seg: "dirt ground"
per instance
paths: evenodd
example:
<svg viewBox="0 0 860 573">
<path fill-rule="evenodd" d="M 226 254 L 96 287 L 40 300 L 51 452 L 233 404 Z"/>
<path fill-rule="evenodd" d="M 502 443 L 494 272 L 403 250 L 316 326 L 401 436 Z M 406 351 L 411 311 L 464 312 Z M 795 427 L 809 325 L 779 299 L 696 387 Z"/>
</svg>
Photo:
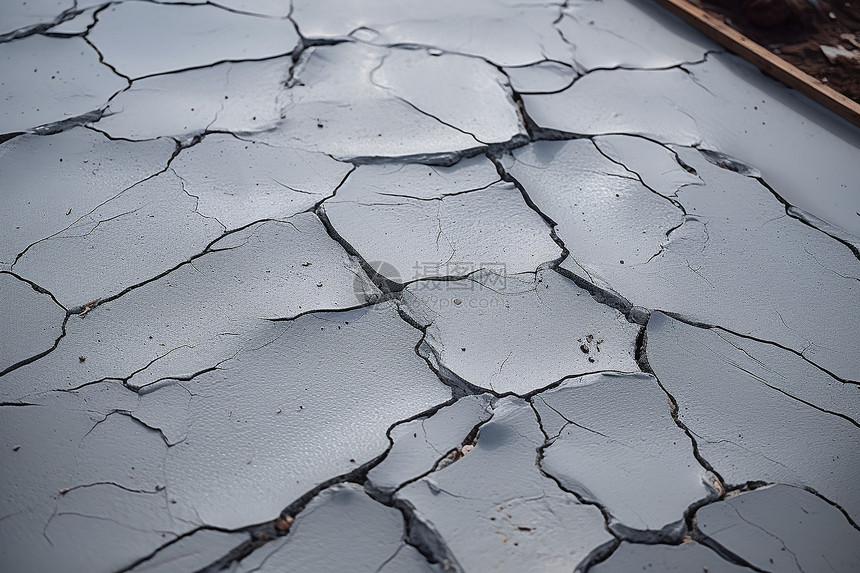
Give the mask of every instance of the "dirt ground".
<svg viewBox="0 0 860 573">
<path fill-rule="evenodd" d="M 802 70 L 825 83 L 855 101 L 860 102 L 860 0 L 688 0 L 720 18 L 734 28 Z M 837 57 L 831 62 L 821 49 L 822 45 L 844 49 L 855 54 L 854 58 Z"/>
</svg>

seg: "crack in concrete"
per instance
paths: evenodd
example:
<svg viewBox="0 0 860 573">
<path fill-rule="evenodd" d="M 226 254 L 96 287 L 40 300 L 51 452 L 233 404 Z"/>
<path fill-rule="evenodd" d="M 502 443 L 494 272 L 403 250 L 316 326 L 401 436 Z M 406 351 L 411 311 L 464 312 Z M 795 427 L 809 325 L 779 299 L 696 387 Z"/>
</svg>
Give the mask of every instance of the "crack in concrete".
<svg viewBox="0 0 860 573">
<path fill-rule="evenodd" d="M 52 28 L 70 20 L 76 17 L 85 11 L 77 9 L 77 1 L 75 1 L 72 7 L 64 11 L 57 16 L 52 21 L 39 23 L 12 31 L 4 34 L 0 34 L 0 44 L 34 35 L 43 34 Z"/>
<path fill-rule="evenodd" d="M 822 372 L 835 379 L 846 384 L 860 385 L 860 381 L 843 378 L 814 362 L 805 356 L 802 351 L 795 350 L 782 345 L 776 342 L 737 332 L 722 326 L 709 324 L 687 318 L 677 313 L 661 309 L 653 309 L 654 312 L 660 312 L 678 321 L 697 328 L 717 331 L 720 330 L 738 337 L 764 344 L 770 345 L 791 353 L 799 357 Z"/>
<path fill-rule="evenodd" d="M 718 491 L 719 495 L 718 500 L 724 497 L 726 489 L 725 481 L 720 474 L 700 453 L 697 442 L 692 431 L 681 421 L 678 414 L 679 410 L 678 402 L 662 383 L 659 378 L 651 367 L 647 357 L 647 324 L 642 326 L 636 345 L 636 360 L 643 372 L 650 374 L 654 377 L 662 391 L 666 394 L 669 402 L 671 416 L 676 425 L 683 430 L 690 440 L 693 450 L 694 456 L 703 468 L 710 472 L 717 478 L 717 482 L 713 485 L 714 489 Z"/>
<path fill-rule="evenodd" d="M 176 143 L 176 147 L 173 153 L 167 162 L 165 168 L 142 179 L 133 183 L 90 209 L 89 211 L 79 216 L 65 227 L 30 244 L 19 253 L 16 256 L 10 268 L 14 269 L 19 260 L 32 248 L 36 245 L 53 238 L 70 229 L 87 217 L 95 213 L 98 209 L 115 200 L 125 193 L 133 188 L 146 182 L 168 171 L 171 163 L 183 147 L 175 139 Z M 97 226 L 103 221 L 99 221 Z M 106 136 L 103 132 L 99 132 Z"/>
<path fill-rule="evenodd" d="M 55 304 L 66 312 L 61 325 L 61 331 L 51 347 L 41 352 L 12 364 L 0 372 L 0 378 L 11 372 L 34 362 L 49 354 L 58 347 L 59 343 L 66 334 L 66 325 L 72 313 L 60 303 L 52 293 L 33 282 L 10 271 L 3 270 L 0 274 L 6 274 L 12 276 L 21 281 L 26 283 L 35 291 L 41 294 L 45 294 L 49 296 Z"/>
<path fill-rule="evenodd" d="M 520 191 L 527 205 L 544 219 L 551 228 L 551 237 L 562 250 L 562 256 L 548 265 L 556 272 L 571 280 L 578 286 L 589 292 L 595 301 L 621 312 L 629 321 L 643 326 L 636 344 L 636 359 L 642 371 L 654 375 L 647 358 L 647 335 L 644 327 L 648 321 L 650 310 L 637 307 L 619 295 L 596 286 L 593 278 L 583 269 L 587 279 L 559 267 L 560 263 L 571 254 L 556 233 L 556 223 L 542 212 L 530 199 L 526 190 L 512 176 L 505 172 L 499 159 L 500 154 L 531 141 L 546 139 L 578 139 L 578 135 L 539 128 L 525 114 L 521 105 L 517 105 L 530 138 L 517 137 L 504 144 L 486 145 L 473 134 L 448 123 L 418 107 L 400 96 L 393 94 L 395 98 L 403 102 L 420 113 L 473 138 L 481 147 L 455 152 L 393 158 L 367 157 L 354 159 L 352 169 L 329 196 L 322 199 L 308 211 L 314 213 L 322 222 L 327 232 L 350 256 L 358 262 L 367 276 L 384 294 L 380 299 L 345 309 L 330 309 L 334 312 L 362 308 L 381 301 L 399 302 L 402 290 L 414 281 L 395 283 L 375 271 L 367 262 L 337 231 L 326 216 L 324 202 L 336 195 L 337 191 L 360 164 L 409 161 L 414 160 L 435 162 L 441 165 L 452 164 L 464 158 L 484 153 L 495 163 L 501 180 L 513 183 Z M 381 462 L 389 453 L 393 444 L 390 434 L 391 430 L 398 425 L 422 416 L 428 416 L 463 396 L 485 393 L 485 389 L 473 385 L 442 365 L 441 358 L 435 350 L 426 343 L 428 325 L 418 324 L 398 306 L 398 315 L 411 326 L 422 332 L 422 336 L 414 348 L 415 353 L 422 358 L 443 384 L 451 388 L 453 396 L 452 400 L 413 417 L 393 424 L 386 432 L 390 441 L 389 448 L 380 456 L 351 472 L 332 478 L 317 486 L 296 500 L 281 512 L 281 516 L 295 516 L 319 493 L 333 484 L 351 482 L 367 484 L 366 473 Z M 536 463 L 543 476 L 552 480 L 561 490 L 571 494 L 584 504 L 596 506 L 603 514 L 606 528 L 615 538 L 594 551 L 577 566 L 577 571 L 584 571 L 609 557 L 623 540 L 639 543 L 666 543 L 668 538 L 660 536 L 660 532 L 653 532 L 655 537 L 638 537 L 614 525 L 610 525 L 611 517 L 607 510 L 599 504 L 583 500 L 576 492 L 565 489 L 555 477 L 546 473 L 541 466 L 544 452 L 558 435 L 550 437 L 545 431 L 538 412 L 534 405 L 534 399 L 541 398 L 540 393 L 557 386 L 573 376 L 567 376 L 547 386 L 524 395 L 529 401 L 545 439 L 544 444 L 537 450 Z M 695 511 L 701 506 L 724 499 L 728 493 L 740 491 L 749 484 L 727 488 L 722 478 L 699 453 L 695 434 L 678 419 L 678 404 L 655 375 L 658 384 L 667 396 L 672 417 L 676 425 L 686 433 L 692 444 L 694 455 L 701 465 L 717 477 L 716 491 L 720 494 L 714 499 L 695 504 L 685 512 L 687 530 L 695 540 L 711 548 L 727 561 L 758 571 L 760 570 L 705 536 L 695 526 Z M 439 534 L 417 516 L 414 508 L 405 502 L 388 499 L 386 504 L 396 508 L 402 513 L 406 526 L 407 534 L 404 543 L 415 547 L 433 563 L 447 563 L 446 570 L 461 570 Z M 201 570 L 212 572 L 246 556 L 280 534 L 276 529 L 274 521 L 270 523 L 236 530 L 248 532 L 252 539 L 239 547 L 232 552 Z M 835 239 L 851 250 L 855 257 L 860 258 L 860 251 L 855 243 L 841 235 L 836 230 L 822 228 L 826 223 L 800 211 L 788 203 L 760 177 L 754 177 L 771 192 L 773 196 L 783 204 L 787 215 Z M 186 264 L 193 265 L 195 259 L 208 253 L 237 248 L 233 247 L 219 249 L 213 247 L 215 243 L 231 233 L 242 230 L 252 225 L 268 220 L 264 218 L 229 232 L 222 223 L 225 232 L 209 243 L 203 251 L 160 274 L 128 288 L 99 302 L 92 308 L 116 299 L 135 289 L 165 276 Z M 83 315 L 90 311 L 85 306 L 67 309 L 61 305 L 51 293 L 12 272 L 1 271 L 27 282 L 38 292 L 49 295 L 66 313 L 61 334 L 56 340 L 52 348 L 40 354 L 15 364 L 0 372 L 1 376 L 43 357 L 55 349 L 65 334 L 65 324 L 72 314 Z M 121 380 L 126 387 L 136 392 L 149 386 L 171 379 L 188 381 L 199 375 L 215 370 L 230 357 L 213 366 L 183 378 L 163 378 L 135 388 L 129 386 L 128 381 L 136 374 L 145 370 L 154 363 L 179 348 L 191 348 L 186 345 L 181 345 L 154 359 L 144 367 L 135 371 L 125 379 L 108 378 L 91 382 L 63 391 L 74 392 L 88 385 L 113 380 Z M 775 346 L 796 354 L 823 372 L 844 383 L 856 384 L 860 382 L 840 378 L 805 357 L 803 353 L 789 349 L 777 343 L 740 334 L 718 326 L 695 323 L 670 312 L 664 311 L 669 316 L 696 327 L 714 330 L 719 335 L 720 330 L 740 337 Z M 115 94 L 108 101 L 129 88 L 136 80 L 161 75 L 181 73 L 189 70 L 212 67 L 221 63 L 230 62 L 262 61 L 282 57 L 286 54 L 259 59 L 225 60 L 206 65 L 144 76 L 132 79 L 122 74 L 104 60 L 103 54 L 86 38 L 89 29 L 81 35 L 98 54 L 101 63 L 129 82 L 129 86 Z M 0 36 L 0 43 L 22 38 L 29 35 L 45 33 L 50 28 L 73 18 L 84 12 L 75 8 L 64 11 L 53 22 L 39 24 Z M 32 130 L 41 134 L 57 133 L 88 122 L 95 123 L 105 115 L 104 109 L 74 118 L 39 127 Z M 723 52 L 710 50 L 705 53 L 703 60 L 656 68 L 633 68 L 627 67 L 595 68 L 574 79 L 565 88 L 556 91 L 535 93 L 556 93 L 569 88 L 584 76 L 596 71 L 631 70 L 666 70 L 678 68 L 690 75 L 695 82 L 699 83 L 686 67 L 704 63 L 710 54 Z M 493 416 L 476 425 L 460 446 L 440 454 L 430 470 L 400 485 L 395 491 L 444 467 L 443 461 L 462 450 L 463 446 L 476 440 L 481 426 L 490 420 Z M 332 40 L 309 38 L 302 35 L 299 25 L 292 17 L 293 6 L 287 17 L 293 24 L 300 38 L 298 46 L 291 52 L 295 66 L 301 54 L 310 47 L 335 45 L 347 40 Z M 820 411 L 842 417 L 859 427 L 858 422 L 845 415 L 818 407 L 775 386 L 736 363 L 728 360 L 734 367 L 742 370 L 769 387 Z M 229 133 L 235 136 L 232 132 L 211 131 L 207 129 L 197 140 L 189 145 L 181 145 L 178 141 L 176 150 L 163 170 L 140 181 L 121 191 L 92 210 L 89 215 L 99 207 L 135 186 L 170 169 L 170 163 L 181 151 L 199 142 L 209 133 Z M 639 183 L 671 203 L 687 216 L 685 209 L 677 200 L 659 193 L 645 183 L 641 175 L 620 162 L 611 159 L 594 142 L 594 135 L 589 138 L 603 156 L 628 170 Z M 207 526 L 203 526 L 178 536 L 122 571 L 127 571 L 147 561 L 169 546 L 201 530 L 229 531 Z M 443 195 L 439 197 L 426 198 L 390 193 L 381 193 L 387 196 L 423 201 L 443 201 L 445 197 L 485 190 L 491 185 Z M 148 425 L 134 416 L 132 412 L 121 410 L 113 410 L 96 423 L 84 437 L 113 414 L 128 416 L 149 430 L 158 431 L 166 444 L 167 440 L 160 429 Z M 100 485 L 110 485 L 135 493 L 158 493 L 153 491 L 135 490 L 110 482 L 98 482 L 71 487 L 64 494 L 78 489 Z M 53 518 L 59 515 L 75 515 L 86 518 L 112 520 L 73 512 L 55 512 L 46 524 L 44 533 L 47 539 L 47 528 Z M 33 243 L 18 254 L 12 266 L 33 246 L 73 227 L 73 222 L 69 227 Z M 547 404 L 568 423 L 608 438 L 605 434 L 586 428 L 567 418 Z M 472 280 L 471 273 L 465 276 L 422 279 L 418 280 Z M 370 82 L 390 93 L 391 89 L 374 82 L 373 75 L 385 61 L 384 56 L 377 67 L 370 74 Z M 475 55 L 456 52 L 447 52 L 483 60 L 505 73 L 499 66 L 488 60 Z M 378 567 L 379 571 L 392 561 L 402 549 L 402 545 Z M 206 2 L 225 10 L 242 14 L 260 16 L 253 13 L 228 8 L 212 2 Z M 312 312 L 319 312 L 324 309 L 315 309 L 291 318 L 280 318 L 268 319 L 274 321 L 290 321 Z M 2 402 L 0 406 L 31 406 L 36 405 L 22 402 Z M 409 47 L 424 47 L 417 44 L 390 44 L 388 48 Z M 112 3 L 108 3 L 95 11 L 93 25 L 98 22 L 98 14 Z M 292 187 L 273 179 L 279 185 L 296 192 L 309 193 Z M 199 201 L 199 197 L 188 192 L 183 179 L 177 175 L 182 182 L 182 190 Z M 666 238 L 686 222 L 686 217 L 683 222 L 666 232 Z M 554 24 L 560 22 L 566 2 L 559 9 L 559 18 Z M 515 395 L 511 392 L 505 394 L 491 393 L 497 397 Z M 515 103 L 520 94 L 511 88 Z M 87 234 L 94 232 L 103 221 L 99 221 Z M 559 34 L 565 42 L 569 43 L 562 32 L 556 27 Z M 659 255 L 663 248 L 662 244 L 660 250 L 652 256 L 650 260 Z M 90 129 L 104 133 L 91 125 Z M 684 165 L 674 151 L 679 164 Z M 124 213 L 105 220 L 121 217 Z M 293 79 L 293 67 L 289 77 Z M 129 525 L 116 522 L 125 527 Z"/>
<path fill-rule="evenodd" d="M 373 459 L 349 472 L 330 478 L 320 483 L 295 500 L 282 510 L 278 518 L 270 522 L 230 531 L 246 531 L 252 538 L 236 547 L 227 554 L 207 566 L 200 569 L 198 573 L 212 573 L 226 569 L 233 563 L 240 561 L 270 541 L 288 534 L 290 530 L 277 529 L 278 520 L 297 517 L 316 496 L 333 485 L 344 483 L 367 484 L 367 474 L 386 458 L 394 444 L 390 433 L 396 426 L 412 421 L 432 416 L 441 409 L 454 403 L 457 398 L 453 398 L 429 409 L 394 423 L 385 431 L 390 444 L 385 451 Z M 416 516 L 413 509 L 403 501 L 386 499 L 375 495 L 373 491 L 367 491 L 369 495 L 378 502 L 398 510 L 403 514 L 406 525 L 406 543 L 413 546 L 432 563 L 447 563 L 454 569 L 445 569 L 452 571 L 462 571 L 438 534 Z M 167 546 L 162 546 L 146 559 L 150 558 Z"/>
</svg>

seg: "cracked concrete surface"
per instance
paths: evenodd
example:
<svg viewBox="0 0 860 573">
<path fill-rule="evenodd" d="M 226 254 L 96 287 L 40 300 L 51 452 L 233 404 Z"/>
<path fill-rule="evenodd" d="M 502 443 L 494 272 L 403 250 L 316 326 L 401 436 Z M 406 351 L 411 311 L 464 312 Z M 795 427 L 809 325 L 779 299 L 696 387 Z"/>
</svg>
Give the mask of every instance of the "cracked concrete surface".
<svg viewBox="0 0 860 573">
<path fill-rule="evenodd" d="M 625 0 L 427 2 L 27 0 L 0 7 L 0 265 L 0 569 L 12 571 L 490 571 L 854 571 L 860 568 L 858 475 L 860 274 L 860 131 L 761 74 L 650 3 Z"/>
</svg>

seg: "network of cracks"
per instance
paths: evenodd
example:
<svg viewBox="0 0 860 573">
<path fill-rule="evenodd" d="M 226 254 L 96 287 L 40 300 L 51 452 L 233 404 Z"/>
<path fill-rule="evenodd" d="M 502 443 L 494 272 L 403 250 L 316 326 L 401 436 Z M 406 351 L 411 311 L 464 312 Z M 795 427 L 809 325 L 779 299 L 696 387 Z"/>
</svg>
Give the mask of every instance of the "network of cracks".
<svg viewBox="0 0 860 573">
<path fill-rule="evenodd" d="M 777 84 L 650 4 L 622 0 L 537 2 L 507 0 L 375 2 L 224 0 L 204 2 L 32 0 L 0 8 L 0 191 L 5 199 L 0 219 L 0 560 L 8 570 L 171 571 L 630 571 L 852 571 L 858 568 L 860 323 L 860 131 Z"/>
</svg>

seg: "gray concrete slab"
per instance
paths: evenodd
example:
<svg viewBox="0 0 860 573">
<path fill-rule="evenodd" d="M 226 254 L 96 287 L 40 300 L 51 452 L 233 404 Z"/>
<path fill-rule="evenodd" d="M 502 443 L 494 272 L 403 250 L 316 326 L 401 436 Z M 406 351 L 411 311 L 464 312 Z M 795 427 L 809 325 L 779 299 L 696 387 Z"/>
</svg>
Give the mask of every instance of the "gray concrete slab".
<svg viewBox="0 0 860 573">
<path fill-rule="evenodd" d="M 383 3 L 292 0 L 30 0 L 0 5 L 0 530 L 0 569 L 12 571 L 355 571 L 360 572 L 857 570 L 860 284 L 860 130 L 756 71 L 652 3 L 626 0 L 493 0 Z"/>
</svg>

